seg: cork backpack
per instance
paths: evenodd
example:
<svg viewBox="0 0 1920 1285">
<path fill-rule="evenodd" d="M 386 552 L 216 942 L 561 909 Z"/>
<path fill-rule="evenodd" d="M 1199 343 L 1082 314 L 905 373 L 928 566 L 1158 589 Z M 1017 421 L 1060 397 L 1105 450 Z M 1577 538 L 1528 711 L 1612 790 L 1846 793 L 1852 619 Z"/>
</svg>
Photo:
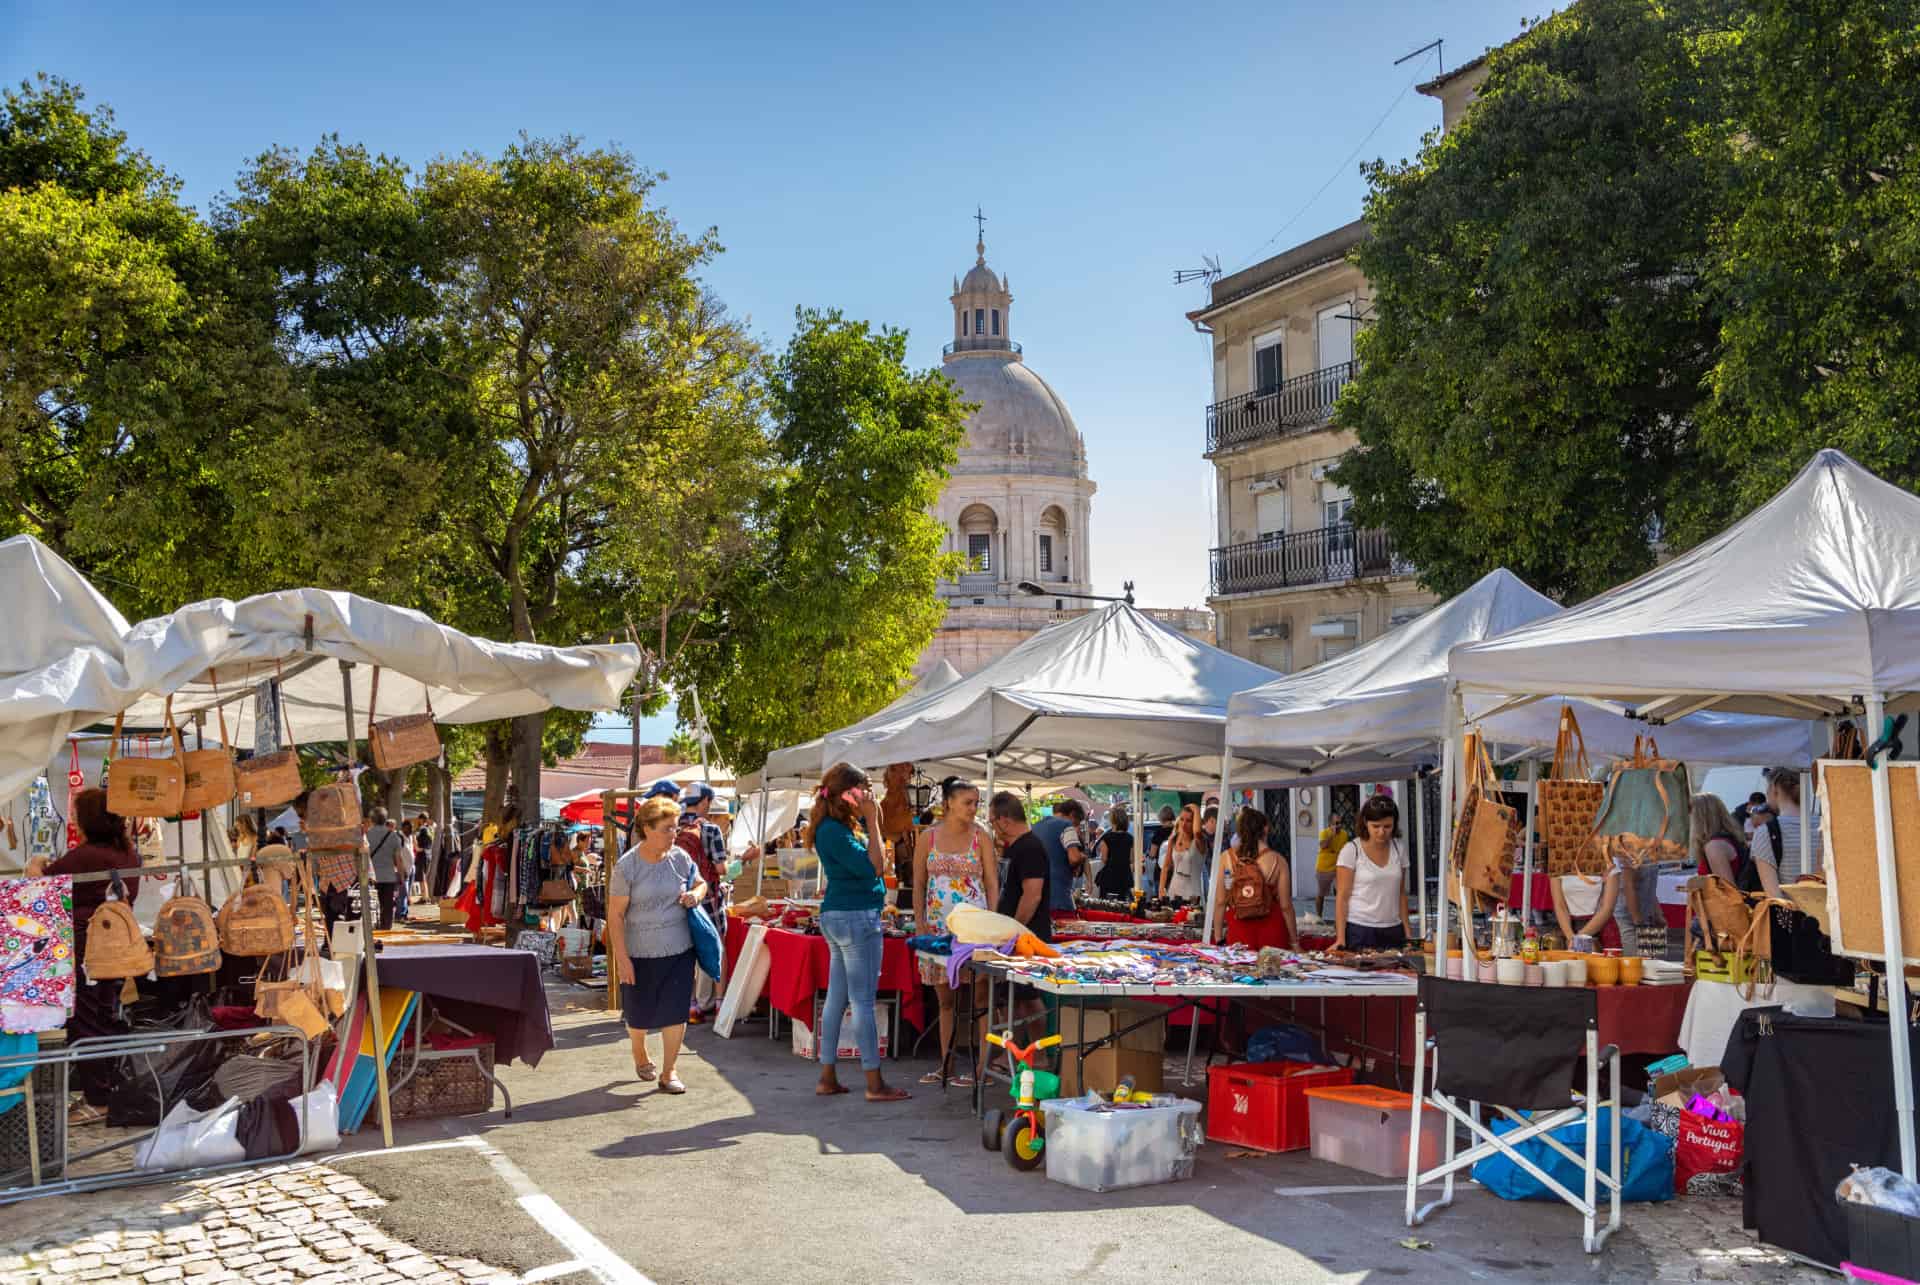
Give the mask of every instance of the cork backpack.
<svg viewBox="0 0 1920 1285">
<path fill-rule="evenodd" d="M 155 926 L 155 975 L 162 978 L 216 972 L 223 962 L 214 912 L 205 900 L 190 896 L 176 896 L 160 907 Z"/>
<path fill-rule="evenodd" d="M 229 898 L 218 914 L 218 938 L 220 947 L 228 954 L 244 956 L 266 956 L 291 950 L 294 940 L 294 919 L 286 901 L 277 891 L 257 882 L 257 867 L 249 870 L 249 882 Z"/>
<path fill-rule="evenodd" d="M 117 899 L 103 902 L 89 919 L 84 967 L 89 981 L 126 979 L 145 975 L 153 969 L 154 959 L 126 898 L 125 887 L 117 870 L 112 877 L 112 892 Z"/>
</svg>

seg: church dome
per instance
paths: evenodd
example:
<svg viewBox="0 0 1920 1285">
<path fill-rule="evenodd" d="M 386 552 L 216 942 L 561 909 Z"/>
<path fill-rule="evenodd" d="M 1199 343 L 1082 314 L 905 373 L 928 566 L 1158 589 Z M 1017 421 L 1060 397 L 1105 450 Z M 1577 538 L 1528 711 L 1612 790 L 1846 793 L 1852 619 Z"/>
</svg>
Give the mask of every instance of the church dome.
<svg viewBox="0 0 1920 1285">
<path fill-rule="evenodd" d="M 970 268 L 958 286 L 957 293 L 1000 293 L 1006 288 L 996 274 L 981 261 Z"/>
<path fill-rule="evenodd" d="M 1069 410 L 1058 394 L 1014 353 L 955 354 L 942 371 L 957 387 L 963 400 L 978 406 L 967 422 L 967 432 L 956 473 L 1028 473 L 1077 478 L 1087 477 L 1084 443 Z"/>
</svg>

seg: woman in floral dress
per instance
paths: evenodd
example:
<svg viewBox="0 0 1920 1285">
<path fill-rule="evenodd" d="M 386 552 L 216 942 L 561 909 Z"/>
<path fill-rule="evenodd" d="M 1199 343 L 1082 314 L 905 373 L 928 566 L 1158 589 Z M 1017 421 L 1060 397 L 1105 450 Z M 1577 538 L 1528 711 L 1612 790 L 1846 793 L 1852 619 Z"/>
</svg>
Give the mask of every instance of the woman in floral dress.
<svg viewBox="0 0 1920 1285">
<path fill-rule="evenodd" d="M 980 796 L 977 787 L 955 776 L 942 781 L 942 810 L 939 822 L 920 833 L 914 860 L 915 931 L 922 934 L 945 933 L 947 915 L 957 906 L 968 904 L 988 909 L 997 903 L 997 868 L 990 846 L 976 820 Z M 942 1068 L 923 1077 L 922 1083 L 971 1087 L 975 1077 L 966 1073 L 949 1078 L 958 992 L 949 985 L 943 962 L 923 960 L 920 966 L 922 981 L 934 988 L 939 1003 Z M 977 982 L 975 1010 L 981 1012 L 973 1042 L 976 1058 L 984 1042 L 984 995 Z"/>
</svg>

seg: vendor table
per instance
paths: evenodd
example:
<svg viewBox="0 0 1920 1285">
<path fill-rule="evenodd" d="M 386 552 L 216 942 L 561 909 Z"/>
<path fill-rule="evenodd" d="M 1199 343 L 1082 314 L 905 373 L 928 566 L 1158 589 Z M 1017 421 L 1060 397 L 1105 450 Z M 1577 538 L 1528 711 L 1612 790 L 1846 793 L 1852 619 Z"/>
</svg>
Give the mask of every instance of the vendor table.
<svg viewBox="0 0 1920 1285">
<path fill-rule="evenodd" d="M 434 999 L 436 1009 L 453 1021 L 494 1038 L 496 1065 L 518 1059 L 533 1067 L 554 1044 L 549 1010 L 537 958 L 529 951 L 472 945 L 386 946 L 378 954 L 381 986 L 418 992 Z"/>
<path fill-rule="evenodd" d="M 814 998 L 828 987 L 831 961 L 825 937 L 769 926 L 763 945 L 769 956 L 769 969 L 765 993 L 772 1007 L 792 1020 L 812 1027 Z M 903 938 L 887 937 L 884 941 L 878 991 L 897 994 L 902 1019 L 917 1029 L 924 1029 L 926 1022 L 925 1003 L 914 957 Z M 745 943 L 750 921 L 729 915 L 725 943 L 725 974 L 732 977 L 734 964 Z"/>
</svg>

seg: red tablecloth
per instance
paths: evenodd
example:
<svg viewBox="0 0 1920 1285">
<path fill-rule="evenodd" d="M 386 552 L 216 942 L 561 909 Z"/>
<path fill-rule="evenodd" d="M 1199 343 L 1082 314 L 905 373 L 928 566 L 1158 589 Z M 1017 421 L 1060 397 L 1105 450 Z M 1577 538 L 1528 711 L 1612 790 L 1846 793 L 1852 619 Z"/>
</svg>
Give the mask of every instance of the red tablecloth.
<svg viewBox="0 0 1920 1285">
<path fill-rule="evenodd" d="M 814 995 L 827 989 L 830 972 L 830 955 L 824 937 L 771 927 L 764 943 L 771 959 L 765 994 L 774 1008 L 806 1026 L 812 1024 Z M 926 1019 L 924 1000 L 914 956 L 902 938 L 885 938 L 878 991 L 897 993 L 903 1019 L 917 1029 L 923 1029 Z M 749 922 L 729 916 L 726 940 L 726 970 L 729 977 L 745 942 Z"/>
</svg>

